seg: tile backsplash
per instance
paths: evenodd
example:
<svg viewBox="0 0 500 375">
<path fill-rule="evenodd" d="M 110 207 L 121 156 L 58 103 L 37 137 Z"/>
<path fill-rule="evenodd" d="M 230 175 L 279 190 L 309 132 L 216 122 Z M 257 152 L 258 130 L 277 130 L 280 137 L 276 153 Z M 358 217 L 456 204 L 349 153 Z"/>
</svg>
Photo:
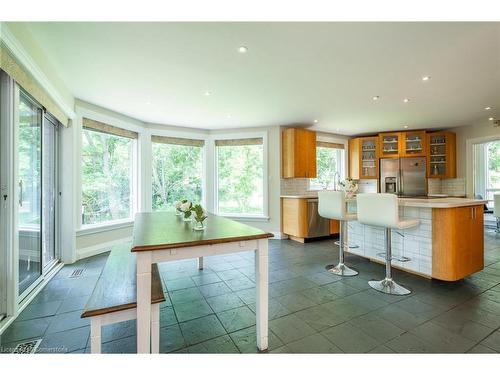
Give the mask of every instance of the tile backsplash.
<svg viewBox="0 0 500 375">
<path fill-rule="evenodd" d="M 428 193 L 429 195 L 436 194 L 444 194 L 441 192 L 442 186 L 441 179 L 431 178 L 429 178 L 428 181 Z"/>
<path fill-rule="evenodd" d="M 452 196 L 465 196 L 466 194 L 465 179 L 461 178 L 449 179 L 436 179 L 430 178 L 428 181 L 428 194 L 444 194 Z M 308 178 L 291 178 L 289 179 L 281 179 L 281 195 L 301 195 L 314 193 L 309 190 Z"/>
<path fill-rule="evenodd" d="M 444 194 L 452 196 L 466 196 L 466 186 L 464 178 L 455 178 L 453 179 L 428 179 L 428 194 Z"/>
<path fill-rule="evenodd" d="M 290 178 L 288 179 L 281 179 L 281 195 L 301 195 L 311 193 L 308 191 L 309 185 L 309 179 L 305 178 Z"/>
<path fill-rule="evenodd" d="M 466 194 L 466 188 L 465 179 L 463 178 L 456 178 L 454 179 L 443 179 L 441 183 L 442 185 L 441 189 L 443 193 L 448 195 L 455 196 L 465 196 Z"/>
</svg>

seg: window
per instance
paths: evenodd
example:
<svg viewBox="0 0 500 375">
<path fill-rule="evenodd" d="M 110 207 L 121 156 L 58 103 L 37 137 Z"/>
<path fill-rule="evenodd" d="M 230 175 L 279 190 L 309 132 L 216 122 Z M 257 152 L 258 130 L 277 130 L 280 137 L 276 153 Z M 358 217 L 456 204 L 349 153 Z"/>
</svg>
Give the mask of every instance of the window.
<svg viewBox="0 0 500 375">
<path fill-rule="evenodd" d="M 98 224 L 131 218 L 133 210 L 134 178 L 134 161 L 137 133 L 84 118 L 83 121 L 82 142 L 82 225 Z"/>
<path fill-rule="evenodd" d="M 152 209 L 155 211 L 171 208 L 176 201 L 183 199 L 187 199 L 195 203 L 201 203 L 202 199 L 203 150 L 204 140 L 195 140 L 156 136 L 152 136 Z"/>
<path fill-rule="evenodd" d="M 487 144 L 486 149 L 486 199 L 493 201 L 494 195 L 500 193 L 500 141 L 495 141 Z"/>
<path fill-rule="evenodd" d="M 263 138 L 248 138 L 244 139 L 238 139 L 218 140 L 215 142 L 216 148 L 216 181 L 217 185 L 216 192 L 216 206 L 219 214 L 251 216 L 261 216 L 265 214 L 264 203 L 264 153 Z"/>
<path fill-rule="evenodd" d="M 344 145 L 336 143 L 324 142 L 317 142 L 316 154 L 317 168 L 317 178 L 311 179 L 309 181 L 309 190 L 333 189 L 335 185 L 335 180 L 340 180 L 344 178 L 344 170 L 343 166 L 344 160 Z"/>
</svg>

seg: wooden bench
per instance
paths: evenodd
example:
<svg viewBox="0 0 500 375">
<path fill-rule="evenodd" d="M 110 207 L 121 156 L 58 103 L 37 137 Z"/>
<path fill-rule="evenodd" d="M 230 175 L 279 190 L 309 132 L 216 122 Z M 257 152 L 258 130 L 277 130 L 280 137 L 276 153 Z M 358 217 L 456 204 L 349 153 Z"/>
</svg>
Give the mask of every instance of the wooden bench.
<svg viewBox="0 0 500 375">
<path fill-rule="evenodd" d="M 87 303 L 80 318 L 91 318 L 91 353 L 101 353 L 101 330 L 102 326 L 137 318 L 136 279 L 136 253 L 131 252 L 130 247 L 126 245 L 121 245 L 113 248 L 108 258 L 92 294 Z M 158 269 L 157 264 L 152 264 L 151 275 L 151 301 L 152 305 L 151 314 L 151 348 L 153 353 L 159 353 L 159 307 L 161 302 L 165 301 L 161 280 Z"/>
</svg>

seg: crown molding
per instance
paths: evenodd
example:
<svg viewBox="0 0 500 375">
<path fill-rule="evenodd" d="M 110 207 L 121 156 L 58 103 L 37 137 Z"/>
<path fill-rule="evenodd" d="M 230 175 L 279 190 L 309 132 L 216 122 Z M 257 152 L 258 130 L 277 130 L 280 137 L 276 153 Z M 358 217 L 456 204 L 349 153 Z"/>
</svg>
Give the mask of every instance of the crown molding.
<svg viewBox="0 0 500 375">
<path fill-rule="evenodd" d="M 34 78 L 44 89 L 65 114 L 68 118 L 73 119 L 76 117 L 75 111 L 69 106 L 67 104 L 45 74 L 36 63 L 22 45 L 12 33 L 8 27 L 4 22 L 0 22 L 0 38 L 9 50 L 18 61 Z"/>
</svg>

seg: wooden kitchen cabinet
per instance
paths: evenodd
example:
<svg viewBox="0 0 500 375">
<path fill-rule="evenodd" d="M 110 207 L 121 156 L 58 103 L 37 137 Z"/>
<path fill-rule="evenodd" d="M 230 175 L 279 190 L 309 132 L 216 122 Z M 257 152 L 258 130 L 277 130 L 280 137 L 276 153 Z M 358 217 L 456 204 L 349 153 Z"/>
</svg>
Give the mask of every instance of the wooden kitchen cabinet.
<svg viewBox="0 0 500 375">
<path fill-rule="evenodd" d="M 426 134 L 425 130 L 421 131 L 410 131 L 402 133 L 402 157 L 419 157 L 427 155 L 427 141 Z"/>
<path fill-rule="evenodd" d="M 349 140 L 349 177 L 353 179 L 378 179 L 378 158 L 379 146 L 378 137 L 374 136 L 375 137 L 364 137 L 354 138 Z"/>
<path fill-rule="evenodd" d="M 483 269 L 484 265 L 483 205 L 471 206 L 451 208 L 433 208 L 432 213 L 432 277 L 440 280 L 451 281 L 459 280 L 467 276 Z"/>
<path fill-rule="evenodd" d="M 379 139 L 380 149 L 379 153 L 379 157 L 384 158 L 388 158 L 392 157 L 396 158 L 401 156 L 403 147 L 403 133 L 399 132 L 393 132 L 391 133 L 381 133 L 378 135 Z"/>
<path fill-rule="evenodd" d="M 444 132 L 439 132 L 427 133 L 426 137 L 428 146 L 427 169 L 427 178 L 456 178 L 456 137 L 455 133 L 442 131 Z"/>
<path fill-rule="evenodd" d="M 340 233 L 340 221 L 338 220 L 330 220 L 330 234 L 332 235 L 336 235 Z"/>
<path fill-rule="evenodd" d="M 282 178 L 316 178 L 316 132 L 305 129 L 295 128 L 290 128 L 282 130 Z"/>
</svg>

